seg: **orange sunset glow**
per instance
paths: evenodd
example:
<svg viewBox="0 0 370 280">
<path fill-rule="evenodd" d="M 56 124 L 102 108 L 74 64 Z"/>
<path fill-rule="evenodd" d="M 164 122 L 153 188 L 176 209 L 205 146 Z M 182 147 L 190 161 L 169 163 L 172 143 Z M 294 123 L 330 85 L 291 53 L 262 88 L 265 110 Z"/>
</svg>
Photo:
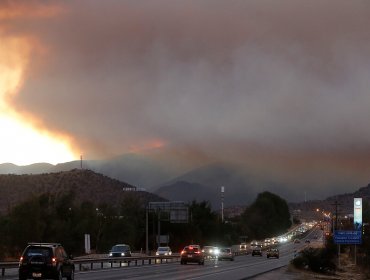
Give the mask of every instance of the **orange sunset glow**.
<svg viewBox="0 0 370 280">
<path fill-rule="evenodd" d="M 54 164 L 72 160 L 77 157 L 75 157 L 67 140 L 54 137 L 52 133 L 45 128 L 41 131 L 37 129 L 9 106 L 7 100 L 19 91 L 22 85 L 22 81 L 30 52 L 26 38 L 8 37 L 0 33 L 0 39 L 1 43 L 0 48 L 0 127 L 2 132 L 0 139 L 0 162 L 10 162 L 16 164 L 23 165 L 38 162 L 46 162 Z"/>
</svg>

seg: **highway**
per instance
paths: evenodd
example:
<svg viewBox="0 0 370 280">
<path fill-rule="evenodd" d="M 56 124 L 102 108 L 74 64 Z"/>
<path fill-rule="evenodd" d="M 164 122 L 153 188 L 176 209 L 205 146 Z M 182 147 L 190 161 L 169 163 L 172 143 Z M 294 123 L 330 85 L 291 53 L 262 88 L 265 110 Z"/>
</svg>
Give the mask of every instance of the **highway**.
<svg viewBox="0 0 370 280">
<path fill-rule="evenodd" d="M 158 265 L 131 267 L 116 268 L 112 269 L 81 272 L 76 273 L 75 279 L 80 280 L 88 279 L 91 280 L 97 280 L 101 279 L 112 280 L 128 279 L 143 280 L 149 279 L 154 280 L 170 279 L 177 280 L 185 280 L 183 279 L 194 280 L 198 279 L 205 280 L 236 280 L 247 279 L 287 265 L 294 256 L 295 252 L 299 251 L 305 247 L 312 246 L 322 246 L 322 232 L 319 230 L 312 230 L 307 237 L 298 244 L 291 242 L 279 245 L 280 255 L 280 259 L 267 259 L 264 251 L 263 257 L 247 255 L 236 257 L 234 261 L 207 260 L 204 266 L 196 264 L 181 265 L 178 263 L 171 263 Z M 318 234 L 319 239 L 313 239 L 315 234 Z M 305 239 L 311 240 L 310 244 L 305 243 Z"/>
<path fill-rule="evenodd" d="M 236 257 L 234 261 L 207 260 L 204 266 L 196 264 L 181 265 L 178 263 L 173 263 L 158 265 L 131 267 L 127 267 L 111 269 L 90 271 L 76 273 L 75 279 L 80 280 L 87 279 L 94 280 L 105 279 L 109 280 L 130 279 L 142 280 L 149 279 L 153 280 L 168 279 L 178 280 L 183 279 L 222 280 L 226 279 L 233 280 L 247 279 L 252 277 L 287 265 L 294 256 L 294 251 L 306 246 L 304 242 L 297 244 L 290 242 L 289 243 L 280 245 L 280 259 L 267 259 L 265 252 L 263 257 L 247 255 Z"/>
<path fill-rule="evenodd" d="M 155 280 L 166 279 L 181 280 L 185 279 L 218 280 L 235 280 L 248 279 L 281 267 L 288 265 L 296 253 L 300 251 L 302 248 L 310 246 L 315 247 L 322 245 L 322 231 L 314 229 L 300 243 L 288 242 L 279 245 L 280 255 L 280 259 L 266 258 L 266 253 L 264 252 L 262 257 L 258 256 L 245 255 L 235 257 L 235 261 L 206 260 L 205 265 L 192 264 L 182 265 L 178 262 L 151 265 L 127 266 L 112 268 L 81 271 L 76 271 L 75 276 L 75 280 L 82 280 L 86 279 L 93 280 L 119 280 L 128 279 L 143 280 L 148 279 Z M 4 278 L 13 280 L 18 279 L 15 275 L 11 276 Z M 309 244 L 304 242 L 307 238 L 311 241 Z M 314 235 L 318 235 L 318 239 L 314 239 Z"/>
</svg>

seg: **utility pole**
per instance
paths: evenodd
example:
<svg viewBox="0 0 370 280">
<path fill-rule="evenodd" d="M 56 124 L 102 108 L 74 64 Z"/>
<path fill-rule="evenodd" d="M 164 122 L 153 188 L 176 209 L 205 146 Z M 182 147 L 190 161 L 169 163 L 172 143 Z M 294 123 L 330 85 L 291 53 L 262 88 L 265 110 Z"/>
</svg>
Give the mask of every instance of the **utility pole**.
<svg viewBox="0 0 370 280">
<path fill-rule="evenodd" d="M 335 208 L 335 224 L 333 230 L 333 232 L 338 229 L 338 206 L 342 205 L 336 200 L 333 204 L 330 204 L 336 207 Z"/>
<path fill-rule="evenodd" d="M 330 205 L 336 206 L 335 207 L 335 223 L 333 231 L 334 235 L 335 233 L 335 232 L 338 228 L 338 206 L 342 204 L 339 204 L 337 200 L 334 201 L 336 202 Z M 340 244 L 338 244 L 338 267 L 340 267 Z"/>
</svg>

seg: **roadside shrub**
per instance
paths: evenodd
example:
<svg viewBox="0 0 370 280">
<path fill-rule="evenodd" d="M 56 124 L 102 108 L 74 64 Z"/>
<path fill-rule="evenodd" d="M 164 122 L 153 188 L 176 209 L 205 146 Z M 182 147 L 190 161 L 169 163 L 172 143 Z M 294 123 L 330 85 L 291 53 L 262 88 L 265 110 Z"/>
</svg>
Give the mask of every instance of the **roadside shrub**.
<svg viewBox="0 0 370 280">
<path fill-rule="evenodd" d="M 302 251 L 298 257 L 294 258 L 291 262 L 295 267 L 301 269 L 306 267 L 311 270 L 315 272 L 324 273 L 332 273 L 335 271 L 336 267 L 332 260 L 332 256 L 325 249 L 319 248 L 321 249 L 313 248 L 307 248 Z"/>
</svg>

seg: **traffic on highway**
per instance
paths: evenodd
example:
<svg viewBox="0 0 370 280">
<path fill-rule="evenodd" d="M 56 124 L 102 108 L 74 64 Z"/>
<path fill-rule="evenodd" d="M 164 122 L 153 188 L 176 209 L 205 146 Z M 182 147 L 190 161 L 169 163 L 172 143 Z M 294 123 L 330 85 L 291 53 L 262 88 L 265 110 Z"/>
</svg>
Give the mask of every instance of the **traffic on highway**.
<svg viewBox="0 0 370 280">
<path fill-rule="evenodd" d="M 314 246 L 319 247 L 323 245 L 323 231 L 313 223 L 298 226 L 282 236 L 257 241 L 253 240 L 248 246 L 235 245 L 231 247 L 203 246 L 196 244 L 190 244 L 184 247 L 180 253 L 172 252 L 169 246 L 159 247 L 153 259 L 144 260 L 145 256 L 135 256 L 135 253 L 131 253 L 129 246 L 125 244 L 114 245 L 107 256 L 102 256 L 92 259 L 83 261 L 77 257 L 69 256 L 60 243 L 32 243 L 26 247 L 20 259 L 18 269 L 9 270 L 4 279 L 66 279 L 70 280 L 77 279 L 88 279 L 92 280 L 105 279 L 109 280 L 128 279 L 216 279 L 240 280 L 262 274 L 287 265 L 300 251 L 308 246 Z"/>
</svg>

